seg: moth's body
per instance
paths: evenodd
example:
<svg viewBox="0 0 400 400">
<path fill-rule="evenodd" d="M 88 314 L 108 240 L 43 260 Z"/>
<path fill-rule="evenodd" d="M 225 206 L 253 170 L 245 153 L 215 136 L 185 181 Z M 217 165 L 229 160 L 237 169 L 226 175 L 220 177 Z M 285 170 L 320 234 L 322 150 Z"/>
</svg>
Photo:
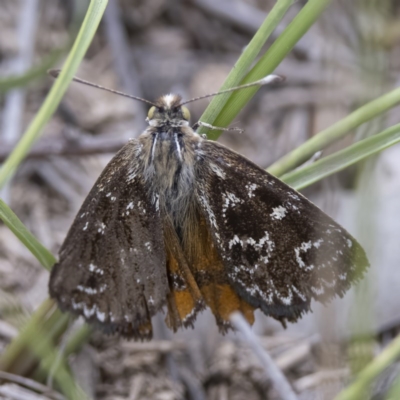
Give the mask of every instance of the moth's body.
<svg viewBox="0 0 400 400">
<path fill-rule="evenodd" d="M 198 311 L 205 307 L 211 308 L 222 333 L 229 327 L 229 314 L 240 310 L 251 324 L 254 320 L 253 311 L 258 308 L 268 315 L 281 321 L 295 321 L 310 308 L 311 299 L 326 302 L 335 295 L 342 296 L 352 283 L 360 278 L 368 264 L 365 253 L 352 236 L 301 195 L 238 154 L 197 134 L 189 126 L 189 112 L 181 103 L 180 96 L 166 95 L 155 102 L 148 115 L 149 126 L 141 136 L 125 145 L 104 170 L 85 201 L 74 222 L 60 251 L 60 261 L 53 269 L 50 281 L 50 295 L 57 299 L 60 307 L 79 315 L 108 332 L 117 332 L 127 337 L 148 338 L 152 334 L 151 317 L 163 307 L 167 308 L 167 323 L 173 330 L 192 325 Z"/>
<path fill-rule="evenodd" d="M 160 119 L 153 118 L 150 125 L 138 140 L 141 149 L 138 155 L 138 160 L 142 166 L 145 179 L 151 193 L 157 197 L 161 211 L 169 216 L 176 227 L 180 229 L 185 222 L 190 208 L 193 204 L 195 172 L 195 161 L 200 152 L 199 148 L 203 139 L 189 127 L 188 121 L 182 119 L 181 112 L 176 113 L 170 108 L 175 104 L 179 104 L 180 97 L 172 95 L 166 95 L 159 100 L 164 108 L 164 112 Z"/>
</svg>

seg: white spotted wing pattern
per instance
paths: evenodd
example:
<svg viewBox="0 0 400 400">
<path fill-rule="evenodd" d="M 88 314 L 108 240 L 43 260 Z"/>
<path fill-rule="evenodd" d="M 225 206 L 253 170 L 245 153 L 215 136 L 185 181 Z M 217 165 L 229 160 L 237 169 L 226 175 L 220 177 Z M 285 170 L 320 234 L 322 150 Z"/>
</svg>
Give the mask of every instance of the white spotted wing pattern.
<svg viewBox="0 0 400 400">
<path fill-rule="evenodd" d="M 219 144 L 211 141 L 204 141 L 201 145 L 201 155 L 197 163 L 197 198 L 214 238 L 215 244 L 223 261 L 229 281 L 239 295 L 255 308 L 259 308 L 266 314 L 282 321 L 296 321 L 304 312 L 309 310 L 311 298 L 324 302 L 336 295 L 342 296 L 352 283 L 360 278 L 363 272 L 369 264 L 364 251 L 352 236 L 303 196 L 243 157 Z"/>
<path fill-rule="evenodd" d="M 163 236 L 163 230 L 156 202 L 149 197 L 140 174 L 131 167 L 139 165 L 131 162 L 139 150 L 137 142 L 130 141 L 111 161 L 99 178 L 83 204 L 74 222 L 60 251 L 60 262 L 55 265 L 51 274 L 50 287 L 50 295 L 57 299 L 61 308 L 83 316 L 87 321 L 98 325 L 110 333 L 117 332 L 125 336 L 142 338 L 151 337 L 151 326 L 150 319 L 165 303 L 165 299 L 169 291 L 165 266 L 166 260 Z"/>
<path fill-rule="evenodd" d="M 224 333 L 230 326 L 229 315 L 240 310 L 251 324 L 254 320 L 253 310 L 259 308 L 266 314 L 281 321 L 295 321 L 308 310 L 312 299 L 326 302 L 336 295 L 342 296 L 363 274 L 369 264 L 363 249 L 350 234 L 300 194 L 238 154 L 195 133 L 189 126 L 188 110 L 183 108 L 180 96 L 167 95 L 158 99 L 148 113 L 149 126 L 138 139 L 132 140 L 122 148 L 105 168 L 83 204 L 61 248 L 59 262 L 54 266 L 49 283 L 51 297 L 56 299 L 61 308 L 83 317 L 107 332 L 140 339 L 151 338 L 151 319 L 164 305 L 167 310 L 167 324 L 173 330 L 192 325 L 198 311 L 207 305 L 214 313 L 219 330 Z"/>
</svg>

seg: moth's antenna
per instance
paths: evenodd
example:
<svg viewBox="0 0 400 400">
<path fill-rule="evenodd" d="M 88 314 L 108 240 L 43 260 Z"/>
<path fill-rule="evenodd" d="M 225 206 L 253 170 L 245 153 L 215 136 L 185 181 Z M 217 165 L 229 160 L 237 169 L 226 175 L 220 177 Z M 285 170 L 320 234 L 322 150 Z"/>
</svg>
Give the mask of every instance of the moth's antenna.
<svg viewBox="0 0 400 400">
<path fill-rule="evenodd" d="M 73 81 L 77 82 L 93 87 L 106 91 L 123 96 L 124 97 L 125 97 L 143 102 L 153 106 L 156 106 L 156 104 L 148 100 L 121 92 L 116 90 L 110 89 L 102 86 L 82 79 L 77 77 L 73 77 Z M 51 69 L 46 72 L 52 77 L 57 78 L 59 75 L 61 71 L 60 69 Z"/>
<path fill-rule="evenodd" d="M 238 90 L 243 89 L 254 86 L 261 86 L 273 83 L 281 82 L 285 80 L 285 76 L 275 75 L 269 75 L 259 80 L 246 84 L 241 85 L 217 92 L 201 96 L 185 101 L 184 101 L 179 104 L 180 106 L 186 104 L 202 99 L 215 96 L 218 95 L 227 93 Z"/>
</svg>

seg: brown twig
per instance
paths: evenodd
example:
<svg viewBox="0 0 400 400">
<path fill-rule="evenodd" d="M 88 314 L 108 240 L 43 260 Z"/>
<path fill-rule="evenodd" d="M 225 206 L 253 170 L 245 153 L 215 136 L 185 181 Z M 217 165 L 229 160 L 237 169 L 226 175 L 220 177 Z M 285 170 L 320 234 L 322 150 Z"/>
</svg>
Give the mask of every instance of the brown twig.
<svg viewBox="0 0 400 400">
<path fill-rule="evenodd" d="M 275 360 L 275 362 L 279 369 L 283 371 L 287 371 L 300 363 L 309 357 L 312 349 L 312 345 L 315 340 L 314 338 L 310 338 L 299 343 L 293 346 L 289 349 L 280 354 Z"/>
<path fill-rule="evenodd" d="M 64 396 L 58 393 L 53 391 L 51 388 L 33 380 L 22 376 L 10 373 L 4 371 L 0 371 L 0 380 L 5 381 L 12 382 L 30 389 L 36 392 L 41 393 L 53 399 L 58 400 L 65 400 Z"/>
<path fill-rule="evenodd" d="M 26 158 L 28 159 L 59 155 L 74 155 L 78 156 L 108 153 L 114 153 L 120 149 L 127 142 L 126 139 L 117 138 L 119 139 L 103 138 L 90 139 L 86 138 L 82 139 L 56 138 L 58 139 L 44 139 L 38 142 L 31 150 Z M 13 146 L 5 143 L 0 143 L 0 162 L 4 161 L 12 151 Z"/>
<path fill-rule="evenodd" d="M 133 379 L 130 386 L 129 395 L 129 400 L 138 400 L 139 398 L 140 391 L 141 391 L 145 382 L 144 375 L 142 374 L 137 374 Z"/>
<path fill-rule="evenodd" d="M 169 353 L 173 351 L 186 350 L 188 346 L 183 342 L 178 341 L 162 340 L 154 340 L 151 342 L 145 342 L 141 343 L 137 342 L 124 342 L 123 345 L 124 350 L 135 353 L 138 352 L 150 352 L 155 351 L 164 354 Z"/>
<path fill-rule="evenodd" d="M 294 385 L 299 392 L 301 392 L 315 388 L 321 385 L 326 382 L 332 381 L 343 380 L 349 378 L 350 372 L 348 368 L 342 368 L 344 369 L 330 370 L 318 371 L 314 373 L 304 376 L 296 381 L 295 380 Z"/>
</svg>

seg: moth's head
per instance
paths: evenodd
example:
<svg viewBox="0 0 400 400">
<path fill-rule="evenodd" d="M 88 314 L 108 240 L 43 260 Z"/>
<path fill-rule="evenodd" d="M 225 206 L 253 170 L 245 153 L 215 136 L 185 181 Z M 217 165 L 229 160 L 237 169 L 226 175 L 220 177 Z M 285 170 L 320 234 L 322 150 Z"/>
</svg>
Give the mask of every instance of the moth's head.
<svg viewBox="0 0 400 400">
<path fill-rule="evenodd" d="M 186 126 L 189 124 L 190 117 L 190 113 L 188 109 L 184 106 L 180 105 L 182 99 L 179 95 L 169 94 L 160 97 L 148 111 L 147 120 L 151 126 L 159 126 L 164 124 L 169 123 L 173 125 Z"/>
</svg>

